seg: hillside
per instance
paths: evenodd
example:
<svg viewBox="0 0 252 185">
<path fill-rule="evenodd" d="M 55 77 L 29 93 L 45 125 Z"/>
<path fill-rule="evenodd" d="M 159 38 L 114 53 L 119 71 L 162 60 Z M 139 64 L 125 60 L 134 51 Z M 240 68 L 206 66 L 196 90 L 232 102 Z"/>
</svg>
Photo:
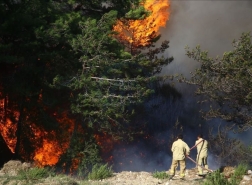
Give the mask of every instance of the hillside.
<svg viewBox="0 0 252 185">
<path fill-rule="evenodd" d="M 106 179 L 97 181 L 93 181 L 82 179 L 77 178 L 61 174 L 58 174 L 54 176 L 50 176 L 45 178 L 33 178 L 30 176 L 28 176 L 32 174 L 23 174 L 22 178 L 20 178 L 20 174 L 18 177 L 18 171 L 22 170 L 26 171 L 34 167 L 29 163 L 22 163 L 19 161 L 10 161 L 6 163 L 0 171 L 0 185 L 34 185 L 32 184 L 40 185 L 203 185 L 205 178 L 197 176 L 197 171 L 195 168 L 186 170 L 186 176 L 185 180 L 180 180 L 178 176 L 178 171 L 174 178 L 175 179 L 170 180 L 166 179 L 162 180 L 152 177 L 152 173 L 141 171 L 143 172 L 137 172 L 125 171 L 118 173 L 114 173 L 113 177 Z M 252 176 L 250 170 L 247 172 L 251 174 L 243 176 L 243 180 L 241 180 L 240 185 L 252 185 Z M 234 171 L 234 167 L 223 167 L 223 173 L 226 178 L 229 178 Z"/>
</svg>

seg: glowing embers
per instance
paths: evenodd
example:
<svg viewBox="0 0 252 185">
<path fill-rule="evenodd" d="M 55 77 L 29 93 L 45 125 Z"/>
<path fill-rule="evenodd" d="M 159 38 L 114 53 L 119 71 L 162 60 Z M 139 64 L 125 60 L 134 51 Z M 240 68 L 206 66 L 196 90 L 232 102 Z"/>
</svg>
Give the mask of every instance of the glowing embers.
<svg viewBox="0 0 252 185">
<path fill-rule="evenodd" d="M 6 98 L 0 99 L 0 132 L 7 145 L 11 151 L 13 153 L 14 153 L 17 140 L 15 135 L 17 127 L 17 123 L 19 118 L 19 112 L 17 111 L 12 111 L 9 109 L 8 108 L 8 97 L 4 97 Z"/>
<path fill-rule="evenodd" d="M 146 10 L 150 11 L 150 15 L 144 19 L 140 20 L 128 20 L 124 19 L 118 20 L 115 26 L 114 27 L 114 31 L 118 32 L 119 33 L 115 36 L 130 49 L 138 47 L 146 46 L 150 45 L 153 40 L 154 39 L 159 35 L 159 31 L 160 27 L 165 27 L 167 20 L 169 20 L 169 14 L 168 10 L 170 5 L 168 1 L 169 0 L 145 0 L 143 6 L 144 6 Z"/>
<path fill-rule="evenodd" d="M 112 139 L 114 138 L 110 135 L 105 133 L 101 134 L 101 133 L 99 134 L 95 134 L 94 136 L 98 145 L 100 146 L 102 151 L 102 155 L 103 159 L 105 159 L 107 162 L 111 162 L 113 160 L 113 156 L 110 154 L 113 149 L 115 145 L 120 143 L 120 141 L 118 140 Z"/>
</svg>

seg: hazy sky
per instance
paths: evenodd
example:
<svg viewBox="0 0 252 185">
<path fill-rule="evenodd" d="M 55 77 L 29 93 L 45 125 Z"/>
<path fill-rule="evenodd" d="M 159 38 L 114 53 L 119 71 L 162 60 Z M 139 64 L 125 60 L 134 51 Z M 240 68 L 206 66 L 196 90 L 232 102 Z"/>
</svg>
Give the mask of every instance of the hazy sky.
<svg viewBox="0 0 252 185">
<path fill-rule="evenodd" d="M 252 1 L 244 0 L 235 0 L 231 1 L 225 0 L 220 1 L 214 0 L 171 0 L 170 15 L 170 19 L 167 23 L 166 28 L 161 30 L 162 35 L 161 40 L 170 40 L 170 47 L 165 55 L 174 56 L 174 62 L 162 70 L 163 74 L 182 73 L 188 76 L 189 72 L 195 69 L 196 62 L 189 60 L 185 55 L 185 47 L 187 44 L 190 48 L 194 48 L 197 45 L 201 45 L 203 50 L 208 50 L 211 56 L 222 55 L 224 51 L 228 51 L 232 49 L 232 41 L 239 38 L 242 32 L 252 31 Z"/>
</svg>

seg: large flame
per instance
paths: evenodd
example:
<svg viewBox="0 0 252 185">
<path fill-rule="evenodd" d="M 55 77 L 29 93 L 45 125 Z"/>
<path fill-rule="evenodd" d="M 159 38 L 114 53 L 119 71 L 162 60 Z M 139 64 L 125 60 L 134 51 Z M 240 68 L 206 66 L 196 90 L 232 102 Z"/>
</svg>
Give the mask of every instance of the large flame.
<svg viewBox="0 0 252 185">
<path fill-rule="evenodd" d="M 62 127 L 60 128 L 65 127 L 65 129 L 61 129 L 65 131 L 64 133 L 60 133 L 61 137 L 57 136 L 60 134 L 54 131 L 50 132 L 46 132 L 38 129 L 34 129 L 36 134 L 37 134 L 37 137 L 41 137 L 43 138 L 43 142 L 42 147 L 38 148 L 35 152 L 35 155 L 33 159 L 40 165 L 44 166 L 47 165 L 53 166 L 54 165 L 58 162 L 59 158 L 63 152 L 65 152 L 69 145 L 71 133 L 73 132 L 74 126 L 74 120 L 68 118 L 67 114 L 63 113 L 61 117 L 56 114 L 53 115 L 57 117 L 58 124 L 59 122 L 61 126 Z"/>
<path fill-rule="evenodd" d="M 57 133 L 54 131 L 49 131 L 51 132 L 46 131 L 39 127 L 35 124 L 29 122 L 29 115 L 26 116 L 26 121 L 30 128 L 34 134 L 34 137 L 30 139 L 36 143 L 42 140 L 42 145 L 38 144 L 34 154 L 33 160 L 39 165 L 51 165 L 49 166 L 55 165 L 58 161 L 61 154 L 66 151 L 69 144 L 71 134 L 73 130 L 74 126 L 74 120 L 69 118 L 67 114 L 63 112 L 61 115 L 57 115 L 55 112 L 52 116 L 56 119 L 60 126 L 60 128 L 65 132 Z M 8 103 L 8 95 L 0 100 L 0 133 L 13 154 L 15 150 L 17 140 L 16 133 L 17 127 L 17 123 L 19 120 L 19 112 L 11 109 Z"/>
<path fill-rule="evenodd" d="M 131 48 L 133 47 L 134 48 L 143 46 L 147 46 L 151 44 L 152 40 L 158 36 L 160 27 L 165 27 L 166 25 L 167 20 L 169 20 L 169 13 L 168 11 L 170 4 L 168 0 L 148 0 L 144 1 L 143 5 L 146 10 L 150 11 L 151 14 L 149 16 L 142 20 L 130 20 L 126 21 L 125 19 L 118 20 L 115 26 L 114 25 L 114 30 L 118 33 L 116 37 L 122 42 L 126 45 Z"/>
</svg>

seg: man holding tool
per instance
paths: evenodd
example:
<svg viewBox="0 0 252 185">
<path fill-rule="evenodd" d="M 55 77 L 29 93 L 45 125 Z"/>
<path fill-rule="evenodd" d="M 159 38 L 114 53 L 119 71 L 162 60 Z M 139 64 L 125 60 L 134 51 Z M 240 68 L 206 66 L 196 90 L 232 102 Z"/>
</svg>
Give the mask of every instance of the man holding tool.
<svg viewBox="0 0 252 185">
<path fill-rule="evenodd" d="M 175 170 L 179 163 L 180 167 L 180 179 L 184 179 L 185 175 L 186 164 L 185 160 L 186 156 L 188 156 L 190 152 L 190 148 L 188 146 L 182 139 L 183 139 L 183 135 L 181 134 L 179 134 L 176 141 L 172 144 L 172 146 L 171 150 L 173 153 L 173 157 L 171 166 L 170 171 L 170 180 L 175 174 Z"/>
<path fill-rule="evenodd" d="M 208 169 L 207 161 L 208 153 L 208 144 L 207 140 L 203 139 L 203 135 L 201 134 L 199 134 L 195 143 L 195 145 L 197 148 L 197 156 L 196 161 L 198 165 L 197 164 L 198 168 L 198 175 L 203 175 L 203 170 L 201 166 L 203 166 L 207 171 Z"/>
</svg>

